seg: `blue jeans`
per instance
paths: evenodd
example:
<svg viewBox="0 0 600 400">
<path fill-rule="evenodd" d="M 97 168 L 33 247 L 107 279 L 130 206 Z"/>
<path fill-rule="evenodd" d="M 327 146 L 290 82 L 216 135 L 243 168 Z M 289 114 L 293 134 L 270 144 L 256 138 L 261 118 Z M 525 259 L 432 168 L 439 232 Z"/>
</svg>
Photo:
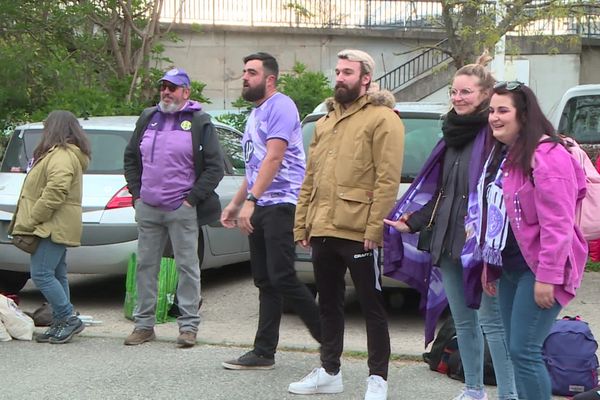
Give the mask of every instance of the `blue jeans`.
<svg viewBox="0 0 600 400">
<path fill-rule="evenodd" d="M 535 276 L 530 269 L 514 271 L 505 269 L 500 280 L 499 286 L 500 308 L 507 334 L 507 338 L 516 376 L 517 391 L 521 400 L 548 400 L 552 398 L 551 389 L 551 381 L 542 357 L 542 349 L 543 343 L 561 309 L 560 305 L 557 301 L 551 309 L 542 309 L 534 302 L 534 292 Z"/>
<path fill-rule="evenodd" d="M 49 238 L 41 239 L 39 246 L 31 256 L 30 267 L 31 277 L 34 283 L 44 296 L 52 308 L 53 312 L 53 319 L 56 321 L 64 320 L 73 314 L 73 307 L 70 301 L 70 295 L 67 277 L 67 266 L 65 261 L 66 253 L 66 246 L 52 242 Z"/>
<path fill-rule="evenodd" d="M 472 309 L 466 306 L 463 284 L 462 265 L 460 261 L 455 262 L 447 256 L 442 256 L 440 263 L 444 287 L 455 324 L 459 349 L 465 375 L 465 383 L 466 389 L 483 390 L 484 333 L 487 340 L 492 358 L 498 389 L 498 396 L 499 400 L 517 399 L 517 391 L 515 387 L 515 379 L 497 298 L 488 296 L 484 292 L 479 310 Z"/>
</svg>

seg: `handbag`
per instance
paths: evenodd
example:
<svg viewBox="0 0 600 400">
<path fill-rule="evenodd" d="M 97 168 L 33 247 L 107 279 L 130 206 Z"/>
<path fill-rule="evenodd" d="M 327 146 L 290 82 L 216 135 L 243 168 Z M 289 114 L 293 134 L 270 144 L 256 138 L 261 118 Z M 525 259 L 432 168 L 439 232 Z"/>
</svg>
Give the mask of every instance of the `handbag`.
<svg viewBox="0 0 600 400">
<path fill-rule="evenodd" d="M 16 234 L 18 235 L 12 235 L 12 242 L 15 246 L 24 251 L 32 255 L 36 250 L 39 244 L 40 240 L 39 236 L 31 235 L 22 235 Z"/>
<path fill-rule="evenodd" d="M 416 246 L 418 250 L 423 251 L 429 252 L 432 240 L 433 232 L 433 223 L 435 216 L 439 203 L 443 191 L 441 189 L 437 197 L 428 225 L 423 228 L 419 233 L 419 237 L 417 242 L 417 246 Z"/>
</svg>

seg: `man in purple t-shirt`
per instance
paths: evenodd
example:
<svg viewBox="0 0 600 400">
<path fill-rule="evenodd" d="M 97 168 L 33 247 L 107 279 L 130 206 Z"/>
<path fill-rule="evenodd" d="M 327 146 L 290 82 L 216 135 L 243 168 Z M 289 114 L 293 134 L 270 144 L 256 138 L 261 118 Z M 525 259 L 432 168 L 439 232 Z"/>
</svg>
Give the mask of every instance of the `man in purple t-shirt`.
<svg viewBox="0 0 600 400">
<path fill-rule="evenodd" d="M 273 56 L 261 52 L 244 57 L 243 87 L 242 97 L 256 105 L 249 117 L 242 142 L 246 167 L 246 179 L 230 203 L 222 212 L 221 223 L 228 228 L 238 227 L 249 236 L 253 280 L 259 291 L 259 321 L 253 349 L 240 357 L 223 363 L 225 369 L 272 369 L 278 341 L 283 298 L 294 307 L 294 311 L 304 321 L 314 339 L 321 342 L 321 329 L 318 308 L 312 294 L 297 278 L 294 267 L 294 248 L 293 229 L 296 201 L 305 173 L 305 161 L 300 124 L 297 108 L 290 98 L 276 90 L 278 64 Z"/>
</svg>

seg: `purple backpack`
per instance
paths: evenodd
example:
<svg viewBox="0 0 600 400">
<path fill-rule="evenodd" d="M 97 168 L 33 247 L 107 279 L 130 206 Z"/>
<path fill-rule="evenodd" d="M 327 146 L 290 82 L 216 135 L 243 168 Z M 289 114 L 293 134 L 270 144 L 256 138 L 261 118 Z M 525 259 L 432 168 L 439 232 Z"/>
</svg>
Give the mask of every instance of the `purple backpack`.
<svg viewBox="0 0 600 400">
<path fill-rule="evenodd" d="M 553 395 L 572 396 L 589 390 L 598 385 L 598 369 L 599 365 L 596 353 L 598 345 L 587 323 L 578 316 L 574 318 L 568 317 L 555 321 L 543 345 L 543 357 L 551 379 Z"/>
</svg>

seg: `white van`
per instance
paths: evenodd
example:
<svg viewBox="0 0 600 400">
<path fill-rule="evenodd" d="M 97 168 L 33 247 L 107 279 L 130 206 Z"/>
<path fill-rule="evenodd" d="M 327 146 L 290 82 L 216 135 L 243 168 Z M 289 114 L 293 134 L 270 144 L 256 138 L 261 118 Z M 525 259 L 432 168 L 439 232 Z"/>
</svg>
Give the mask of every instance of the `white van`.
<svg viewBox="0 0 600 400">
<path fill-rule="evenodd" d="M 553 125 L 559 132 L 573 137 L 579 144 L 600 144 L 600 84 L 589 84 L 576 86 L 569 89 L 565 92 L 550 118 Z"/>
</svg>

